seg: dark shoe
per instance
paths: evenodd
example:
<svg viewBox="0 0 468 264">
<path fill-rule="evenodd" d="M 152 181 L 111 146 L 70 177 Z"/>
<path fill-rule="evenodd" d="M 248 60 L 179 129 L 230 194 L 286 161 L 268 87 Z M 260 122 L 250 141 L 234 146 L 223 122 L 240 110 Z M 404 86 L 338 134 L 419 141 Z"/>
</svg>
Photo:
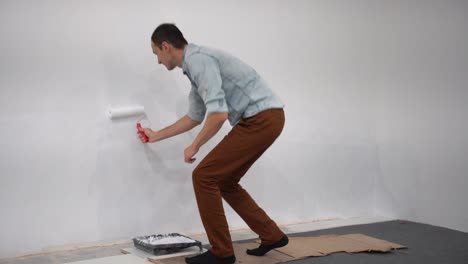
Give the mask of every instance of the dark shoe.
<svg viewBox="0 0 468 264">
<path fill-rule="evenodd" d="M 285 234 L 280 240 L 271 245 L 260 245 L 258 248 L 254 249 L 247 249 L 246 252 L 248 255 L 261 256 L 265 255 L 267 252 L 275 248 L 277 248 L 285 246 L 289 243 L 289 240 L 287 236 Z"/>
<path fill-rule="evenodd" d="M 193 257 L 189 257 L 185 258 L 186 263 L 193 264 L 231 264 L 235 263 L 236 259 L 234 255 L 232 256 L 221 258 L 216 256 L 212 254 L 210 250 L 208 250 L 208 251 L 202 254 Z"/>
</svg>

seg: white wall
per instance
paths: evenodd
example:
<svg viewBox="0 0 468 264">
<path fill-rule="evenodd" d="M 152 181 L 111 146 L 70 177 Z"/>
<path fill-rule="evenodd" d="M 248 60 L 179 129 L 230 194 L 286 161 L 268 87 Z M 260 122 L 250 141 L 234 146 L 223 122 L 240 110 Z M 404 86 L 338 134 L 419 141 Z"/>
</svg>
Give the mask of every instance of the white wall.
<svg viewBox="0 0 468 264">
<path fill-rule="evenodd" d="M 374 60 L 376 69 L 379 89 L 375 105 L 376 134 L 381 174 L 376 179 L 376 213 L 438 225 L 468 232 L 468 124 L 467 120 L 468 108 L 468 1 L 403 1 L 386 1 L 378 15 L 374 37 L 379 48 Z"/>
<path fill-rule="evenodd" d="M 453 143 L 432 157 L 411 153 L 411 159 L 404 159 L 410 145 L 429 155 L 427 144 L 417 146 L 413 137 L 419 138 L 424 131 L 401 134 L 418 114 L 400 116 L 403 110 L 398 91 L 405 91 L 412 80 L 412 75 L 403 71 L 404 65 L 414 72 L 416 66 L 433 60 L 406 62 L 412 51 L 403 49 L 407 35 L 418 40 L 404 24 L 391 27 L 385 23 L 399 17 L 416 13 L 431 21 L 427 2 L 415 2 L 409 12 L 403 1 L 390 5 L 371 1 L 225 1 L 164 1 L 66 1 L 1 1 L 0 6 L 1 66 L 0 85 L 0 176 L 0 256 L 12 256 L 56 245 L 124 239 L 138 234 L 203 231 L 191 184 L 191 171 L 196 165 L 183 164 L 183 151 L 193 140 L 200 128 L 183 135 L 149 146 L 142 145 L 136 138 L 133 119 L 112 122 L 104 115 L 108 105 L 144 104 L 154 129 L 169 125 L 186 113 L 189 83 L 179 70 L 169 72 L 157 63 L 150 47 L 150 36 L 155 27 L 162 22 L 176 22 L 190 42 L 228 50 L 255 67 L 265 78 L 286 104 L 286 125 L 282 135 L 266 154 L 253 166 L 242 182 L 261 206 L 280 224 L 330 218 L 342 218 L 377 214 L 407 217 L 468 230 L 451 215 L 439 216 L 412 192 L 423 180 L 407 173 L 416 171 L 414 160 L 418 157 L 418 171 L 433 165 L 430 187 L 445 185 L 438 196 L 444 196 L 450 187 L 459 187 L 466 182 L 459 173 L 467 166 L 458 162 L 457 170 L 447 161 L 443 163 L 446 153 L 454 157 L 464 149 L 455 147 L 465 140 L 461 131 L 451 139 Z M 459 54 L 446 60 L 445 90 L 431 90 L 431 98 L 447 97 L 446 91 L 461 91 L 465 76 L 453 62 L 466 63 Z M 446 6 L 447 27 L 457 25 L 452 33 L 441 33 L 440 37 L 461 34 L 466 4 L 454 2 Z M 231 128 L 227 126 L 197 154 L 199 161 Z M 226 211 L 231 229 L 247 227 L 226 204 Z M 451 48 L 461 52 L 463 47 L 440 40 L 433 46 L 433 51 Z M 462 122 L 462 114 L 452 109 L 430 109 L 440 117 L 458 114 L 458 123 Z M 465 218 L 467 213 L 460 213 L 464 205 L 460 203 L 447 211 Z M 420 76 L 428 76 L 442 84 L 433 72 L 419 71 Z M 411 178 L 407 183 L 388 184 L 397 178 Z M 395 130 L 400 131 L 401 141 L 392 140 Z M 426 89 L 428 83 L 418 82 L 415 89 Z M 419 102 L 420 109 L 427 109 L 434 104 Z M 448 184 L 444 168 L 448 169 L 453 177 Z M 463 198 L 465 192 L 461 189 L 453 195 Z M 439 130 L 434 136 L 445 136 L 446 130 Z M 402 46 L 392 50 L 392 40 Z M 401 73 L 397 79 L 388 71 Z M 452 94 L 455 99 L 462 100 L 461 94 Z M 441 205 L 452 200 L 442 197 Z M 415 105 L 407 101 L 408 111 Z M 410 203 L 399 197 L 413 198 Z M 459 14 L 459 22 L 450 12 Z M 442 168 L 429 157 L 441 162 Z M 428 32 L 437 33 L 432 27 Z"/>
</svg>

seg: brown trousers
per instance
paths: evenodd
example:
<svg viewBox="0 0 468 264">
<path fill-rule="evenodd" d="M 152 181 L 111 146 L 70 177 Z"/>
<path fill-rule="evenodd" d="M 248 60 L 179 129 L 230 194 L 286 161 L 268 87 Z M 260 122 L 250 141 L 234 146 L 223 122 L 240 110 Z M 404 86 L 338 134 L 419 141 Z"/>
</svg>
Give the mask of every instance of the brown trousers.
<svg viewBox="0 0 468 264">
<path fill-rule="evenodd" d="M 221 197 L 227 202 L 255 233 L 259 235 L 263 245 L 269 245 L 281 239 L 284 235 L 273 220 L 260 208 L 248 193 L 238 182 L 252 165 L 279 136 L 283 128 L 285 119 L 283 109 L 270 109 L 261 112 L 252 117 L 241 119 L 223 139 L 200 163 L 193 172 L 193 184 L 200 215 L 211 246 L 211 252 L 218 257 L 225 257 L 234 255 L 233 248 Z"/>
</svg>

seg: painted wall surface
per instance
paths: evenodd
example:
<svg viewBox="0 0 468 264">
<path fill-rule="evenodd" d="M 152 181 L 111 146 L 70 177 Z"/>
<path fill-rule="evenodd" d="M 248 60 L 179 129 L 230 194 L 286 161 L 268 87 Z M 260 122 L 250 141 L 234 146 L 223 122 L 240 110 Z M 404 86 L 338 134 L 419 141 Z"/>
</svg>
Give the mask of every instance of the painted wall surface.
<svg viewBox="0 0 468 264">
<path fill-rule="evenodd" d="M 468 108 L 468 1 L 386 1 L 381 10 L 374 36 L 381 49 L 375 59 L 375 67 L 379 69 L 378 79 L 379 89 L 375 104 L 375 134 L 377 139 L 379 168 L 381 172 L 376 179 L 376 213 L 431 224 L 468 232 L 468 124 L 467 120 Z"/>
<path fill-rule="evenodd" d="M 240 182 L 279 225 L 328 218 L 344 218 L 376 214 L 410 218 L 466 230 L 466 206 L 460 201 L 465 197 L 466 178 L 462 173 L 467 169 L 464 131 L 452 128 L 466 128 L 463 117 L 463 92 L 466 99 L 466 57 L 462 54 L 466 43 L 465 25 L 466 3 L 453 1 L 444 5 L 425 1 L 382 3 L 370 1 L 170 1 L 1 1 L 0 6 L 0 108 L 0 209 L 0 256 L 12 256 L 59 245 L 124 239 L 143 234 L 173 232 L 203 232 L 192 188 L 191 171 L 230 129 L 228 124 L 200 150 L 196 164 L 184 164 L 183 151 L 194 139 L 201 127 L 182 135 L 151 145 L 140 144 L 134 128 L 136 117 L 112 122 L 105 116 L 108 106 L 144 105 L 153 128 L 161 129 L 186 114 L 190 84 L 180 69 L 169 72 L 157 60 L 150 48 L 150 36 L 156 26 L 163 22 L 176 22 L 189 42 L 219 48 L 232 53 L 251 65 L 264 77 L 286 105 L 286 124 L 282 135 Z M 423 41 L 413 34 L 423 32 L 438 39 L 421 50 L 416 46 L 406 49 L 407 40 Z M 226 203 L 226 214 L 231 229 L 248 227 Z M 442 122 L 447 115 L 454 121 L 445 121 L 445 129 L 427 132 L 433 121 Z M 437 115 L 425 119 L 423 129 L 415 124 L 424 116 L 423 109 Z M 416 110 L 406 95 L 410 84 L 413 100 L 421 99 Z M 451 144 L 426 144 L 437 137 L 448 140 Z M 443 215 L 430 208 L 429 204 L 437 204 Z M 435 101 L 443 98 L 446 108 Z M 444 41 L 444 37 L 452 37 L 454 41 Z M 446 13 L 435 13 L 440 7 Z M 424 179 L 429 171 L 430 182 Z M 460 104 L 449 104 L 451 99 Z M 421 21 L 411 16 L 421 16 Z"/>
</svg>

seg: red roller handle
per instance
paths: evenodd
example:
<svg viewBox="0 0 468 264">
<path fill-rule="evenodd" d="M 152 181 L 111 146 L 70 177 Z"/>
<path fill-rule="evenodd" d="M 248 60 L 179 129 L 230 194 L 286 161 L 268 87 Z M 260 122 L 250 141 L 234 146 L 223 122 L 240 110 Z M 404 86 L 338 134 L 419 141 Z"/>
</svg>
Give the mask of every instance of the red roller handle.
<svg viewBox="0 0 468 264">
<path fill-rule="evenodd" d="M 136 127 L 139 134 L 143 137 L 144 141 L 144 142 L 148 142 L 149 141 L 149 137 L 145 134 L 142 127 L 140 123 L 137 123 Z"/>
</svg>

